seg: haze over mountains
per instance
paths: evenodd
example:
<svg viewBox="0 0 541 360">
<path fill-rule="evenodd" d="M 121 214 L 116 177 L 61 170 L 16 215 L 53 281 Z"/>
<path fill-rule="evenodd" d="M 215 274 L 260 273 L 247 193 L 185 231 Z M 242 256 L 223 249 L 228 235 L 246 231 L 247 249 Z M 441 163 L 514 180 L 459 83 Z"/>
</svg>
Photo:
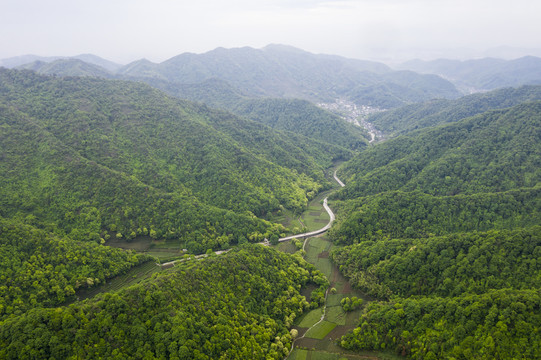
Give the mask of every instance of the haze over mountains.
<svg viewBox="0 0 541 360">
<path fill-rule="evenodd" d="M 512 60 L 505 60 L 493 58 L 487 58 L 476 60 L 461 61 L 444 59 L 431 61 L 411 60 L 400 65 L 396 68 L 415 71 L 420 73 L 435 74 L 442 76 L 468 91 L 490 90 L 508 86 L 517 86 L 527 84 L 541 84 L 541 58 L 530 56 L 526 56 Z"/>
<path fill-rule="evenodd" d="M 460 94 L 451 83 L 432 75 L 420 75 L 412 72 L 394 71 L 382 63 L 350 59 L 329 55 L 315 55 L 292 47 L 280 45 L 270 45 L 262 49 L 245 48 L 227 49 L 219 48 L 203 54 L 184 53 L 159 64 L 152 63 L 146 60 L 140 60 L 124 66 L 109 74 L 93 66 L 86 66 L 68 59 L 56 59 L 53 64 L 41 63 L 28 64 L 27 58 L 20 59 L 18 66 L 32 69 L 45 74 L 69 75 L 112 76 L 119 78 L 143 81 L 175 95 L 180 84 L 194 84 L 217 78 L 225 81 L 243 94 L 250 97 L 278 97 L 299 98 L 314 101 L 331 101 L 338 97 L 347 97 L 371 106 L 386 108 L 436 98 L 457 98 Z M 103 60 L 86 57 L 93 65 L 102 67 Z M 2 62 L 12 67 L 17 63 L 17 58 Z M 115 65 L 108 64 L 109 70 Z"/>
<path fill-rule="evenodd" d="M 40 73 L 64 76 L 88 76 L 111 77 L 143 81 L 174 95 L 182 95 L 183 88 L 188 84 L 204 84 L 209 80 L 220 79 L 228 83 L 232 90 L 249 97 L 275 97 L 298 98 L 314 101 L 325 101 L 340 97 L 348 98 L 358 104 L 387 108 L 438 98 L 457 98 L 460 94 L 502 87 L 541 83 L 541 58 L 530 56 L 509 60 L 490 58 L 464 61 L 443 59 L 431 61 L 412 60 L 396 66 L 397 71 L 382 63 L 351 59 L 330 55 L 317 55 L 285 45 L 269 45 L 261 49 L 247 47 L 229 49 L 219 48 L 202 54 L 184 53 L 160 63 L 155 63 L 142 59 L 123 66 L 92 55 L 80 55 L 68 58 L 62 57 L 42 57 L 30 55 L 1 60 L 0 66 L 32 69 Z"/>
</svg>

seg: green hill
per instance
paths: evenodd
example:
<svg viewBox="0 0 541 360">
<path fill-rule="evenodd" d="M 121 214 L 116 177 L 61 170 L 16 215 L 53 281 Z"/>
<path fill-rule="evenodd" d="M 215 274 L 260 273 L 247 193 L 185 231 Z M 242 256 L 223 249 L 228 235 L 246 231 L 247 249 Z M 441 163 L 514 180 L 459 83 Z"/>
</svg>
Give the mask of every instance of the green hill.
<svg viewBox="0 0 541 360">
<path fill-rule="evenodd" d="M 337 196 L 342 199 L 351 198 L 393 190 L 411 191 L 418 190 L 428 194 L 441 195 L 471 194 L 481 192 L 497 192 L 524 187 L 533 187 L 541 180 L 540 165 L 540 144 L 541 101 L 519 105 L 508 109 L 492 111 L 454 123 L 411 133 L 383 143 L 360 154 L 349 162 L 339 173 L 349 185 Z"/>
<path fill-rule="evenodd" d="M 347 149 L 359 150 L 365 148 L 367 144 L 367 136 L 365 131 L 359 127 L 349 123 L 337 116 L 327 111 L 321 109 L 306 100 L 289 99 L 252 99 L 244 100 L 229 110 L 239 115 L 264 124 L 279 130 L 285 130 L 327 143 L 340 146 Z"/>
<path fill-rule="evenodd" d="M 15 315 L 19 315 L 32 308 L 57 306 L 63 304 L 67 300 L 74 300 L 76 292 L 84 288 L 95 286 L 117 275 L 124 273 L 130 268 L 143 262 L 152 260 L 150 256 L 127 252 L 90 242 L 80 242 L 58 237 L 29 225 L 22 224 L 16 221 L 10 221 L 0 217 L 0 276 L 3 286 L 0 287 L 0 319 Z"/>
<path fill-rule="evenodd" d="M 411 359 L 474 358 L 537 358 L 541 341 L 541 303 L 538 290 L 541 270 L 537 260 L 539 256 L 541 207 L 541 102 L 528 102 L 505 109 L 489 111 L 448 124 L 411 132 L 370 148 L 346 163 L 339 175 L 348 185 L 338 192 L 332 205 L 338 215 L 330 234 L 336 243 L 348 246 L 335 248 L 330 256 L 353 286 L 380 300 L 369 303 L 361 316 L 358 327 L 340 339 L 340 345 L 346 349 L 359 350 L 390 349 Z M 521 88 L 487 95 L 487 99 L 500 99 L 511 93 L 536 94 L 536 88 Z M 455 114 L 468 113 L 468 108 L 457 108 Z M 452 113 L 451 103 L 441 107 Z"/>
<path fill-rule="evenodd" d="M 38 73 L 47 75 L 70 76 L 88 76 L 104 78 L 112 78 L 113 74 L 105 69 L 97 65 L 77 59 L 60 59 L 50 62 L 37 61 L 19 66 L 17 69 L 23 69 L 36 71 Z"/>
<path fill-rule="evenodd" d="M 371 115 L 367 120 L 387 135 L 394 136 L 404 134 L 419 129 L 435 126 L 446 123 L 454 122 L 491 110 L 501 109 L 517 105 L 524 102 L 541 100 L 541 86 L 523 86 L 519 88 L 506 88 L 484 93 L 479 93 L 462 97 L 456 100 L 444 100 L 446 99 L 435 100 L 423 103 L 413 104 Z"/>
<path fill-rule="evenodd" d="M 266 98 L 249 98 L 223 80 L 211 79 L 197 84 L 185 84 L 173 85 L 166 82 L 157 81 L 149 82 L 154 86 L 164 90 L 177 97 L 194 101 L 202 102 L 212 107 L 226 110 L 235 114 L 266 125 L 278 130 L 284 130 L 322 142 L 352 150 L 357 150 L 366 147 L 366 132 L 362 129 L 348 123 L 339 117 L 327 111 L 323 110 L 306 100 L 294 99 Z"/>
<path fill-rule="evenodd" d="M 527 56 L 512 60 L 507 60 L 488 58 L 462 61 L 442 59 L 430 61 L 413 60 L 400 65 L 399 69 L 406 69 L 422 73 L 429 73 L 441 75 L 452 82 L 460 88 L 471 89 L 491 90 L 503 87 L 515 87 L 523 85 L 533 85 L 541 83 L 541 59 L 533 56 Z"/>
<path fill-rule="evenodd" d="M 292 340 L 288 328 L 293 320 L 310 307 L 306 298 L 300 294 L 301 287 L 319 283 L 324 279 L 319 271 L 299 257 L 290 256 L 258 245 L 251 245 L 217 257 L 181 264 L 169 271 L 163 271 L 147 281 L 112 294 L 104 294 L 93 299 L 54 309 L 33 309 L 20 316 L 13 316 L 0 323 L 0 357 L 4 359 L 18 359 L 22 357 L 57 358 L 83 357 L 88 358 L 182 358 L 186 359 L 241 358 L 281 359 L 288 354 Z"/>
<path fill-rule="evenodd" d="M 275 132 L 270 128 L 195 104 L 171 98 L 143 84 L 90 78 L 52 78 L 21 71 L 1 70 L 0 93 L 1 147 L 9 150 L 2 153 L 1 198 L 2 203 L 0 216 L 24 219 L 31 215 L 34 223 L 66 234 L 75 239 L 98 239 L 109 234 L 129 239 L 146 233 L 159 238 L 180 239 L 198 244 L 198 251 L 226 246 L 245 236 L 257 240 L 274 227 L 259 218 L 284 206 L 298 212 L 305 207 L 309 199 L 327 184 L 322 170 L 336 155 L 324 144 L 301 139 L 295 135 Z M 343 156 L 349 156 L 346 150 L 340 150 Z M 251 126 L 251 131 L 240 129 Z"/>
<path fill-rule="evenodd" d="M 422 102 L 436 98 L 454 99 L 459 96 L 456 89 L 452 84 L 440 77 L 435 75 L 421 75 L 417 73 L 409 71 L 396 71 L 381 75 L 378 79 L 362 82 L 347 92 L 347 97 L 357 104 L 366 105 L 383 109 L 391 109 L 403 106 L 407 104 Z"/>
</svg>

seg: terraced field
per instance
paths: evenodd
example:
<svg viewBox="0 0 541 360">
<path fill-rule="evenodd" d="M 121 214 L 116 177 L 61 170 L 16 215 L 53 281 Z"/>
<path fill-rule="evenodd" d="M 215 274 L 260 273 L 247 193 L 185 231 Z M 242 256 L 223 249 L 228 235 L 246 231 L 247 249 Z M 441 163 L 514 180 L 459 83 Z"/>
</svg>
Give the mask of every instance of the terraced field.
<svg viewBox="0 0 541 360">
<path fill-rule="evenodd" d="M 107 280 L 107 282 L 95 288 L 81 290 L 77 294 L 78 300 L 82 300 L 93 297 L 100 293 L 109 292 L 113 292 L 121 290 L 121 289 L 138 283 L 152 276 L 155 272 L 166 271 L 166 270 L 159 266 L 158 267 L 154 261 L 149 261 L 133 268 L 129 270 L 126 274 L 120 275 L 111 279 Z"/>
</svg>

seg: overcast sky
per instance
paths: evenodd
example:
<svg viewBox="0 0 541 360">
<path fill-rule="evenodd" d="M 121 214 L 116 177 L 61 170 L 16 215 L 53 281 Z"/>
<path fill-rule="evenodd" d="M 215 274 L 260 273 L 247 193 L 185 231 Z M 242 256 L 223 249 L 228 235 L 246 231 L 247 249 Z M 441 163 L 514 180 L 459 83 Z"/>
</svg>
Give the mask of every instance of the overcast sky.
<svg viewBox="0 0 541 360">
<path fill-rule="evenodd" d="M 72 56 L 83 53 L 91 53 L 123 64 L 142 58 L 158 62 L 184 52 L 202 53 L 220 46 L 228 48 L 246 46 L 260 48 L 271 43 L 287 44 L 315 53 L 324 53 L 364 59 L 395 60 L 417 57 L 423 58 L 477 56 L 484 54 L 487 49 L 504 46 L 541 50 L 541 0 L 378 0 L 325 1 L 311 0 L 26 0 L 2 0 L 0 6 L 0 59 L 25 54 Z"/>
</svg>

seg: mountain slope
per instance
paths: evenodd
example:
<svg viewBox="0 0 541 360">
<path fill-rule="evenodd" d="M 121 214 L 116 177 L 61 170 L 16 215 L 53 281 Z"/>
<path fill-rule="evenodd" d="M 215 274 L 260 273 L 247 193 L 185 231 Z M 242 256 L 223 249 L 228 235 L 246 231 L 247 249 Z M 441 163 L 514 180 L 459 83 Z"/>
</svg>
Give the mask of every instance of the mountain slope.
<svg viewBox="0 0 541 360">
<path fill-rule="evenodd" d="M 487 191 L 504 191 L 520 187 L 533 187 L 541 180 L 540 161 L 541 102 L 520 104 L 508 109 L 492 111 L 454 123 L 409 134 L 384 143 L 359 155 L 344 167 L 340 174 L 351 184 L 340 194 L 346 198 L 378 193 L 389 190 L 411 190 L 418 189 L 430 194 L 439 195 L 468 194 Z"/>
<path fill-rule="evenodd" d="M 79 55 L 70 57 L 60 56 L 54 56 L 46 57 L 34 55 L 26 55 L 9 58 L 0 60 L 0 66 L 8 68 L 15 68 L 36 62 L 50 63 L 59 60 L 79 60 L 89 64 L 98 66 L 112 73 L 117 71 L 122 65 L 102 58 L 92 54 L 81 54 Z"/>
<path fill-rule="evenodd" d="M 24 69 L 36 71 L 38 73 L 47 75 L 68 76 L 88 76 L 106 78 L 113 78 L 112 74 L 104 68 L 78 59 L 59 59 L 49 63 L 38 61 L 19 66 L 15 69 Z"/>
<path fill-rule="evenodd" d="M 301 287 L 325 282 L 320 272 L 304 260 L 258 245 L 253 245 L 234 250 L 222 256 L 179 264 L 169 271 L 163 271 L 147 281 L 115 293 L 107 293 L 93 299 L 54 309 L 37 308 L 18 316 L 13 316 L 0 323 L 0 357 L 4 359 L 18 359 L 27 354 L 42 358 L 119 358 L 176 358 L 193 359 L 197 358 L 214 359 L 222 357 L 244 359 L 254 358 L 281 359 L 289 353 L 292 340 L 289 330 L 290 322 L 310 307 L 307 299 L 300 293 Z"/>
<path fill-rule="evenodd" d="M 347 185 L 334 196 L 345 201 L 334 204 L 338 210 L 337 222 L 332 231 L 337 241 L 348 243 L 379 236 L 408 237 L 424 237 L 464 231 L 499 229 L 530 226 L 540 221 L 539 194 L 541 179 L 541 101 L 518 105 L 508 109 L 492 111 L 448 125 L 418 131 L 388 141 L 366 150 L 347 163 L 338 173 Z"/>
<path fill-rule="evenodd" d="M 262 49 L 243 48 L 231 49 L 219 48 L 201 55 L 187 53 L 179 55 L 159 64 L 153 64 L 146 61 L 140 61 L 129 64 L 119 70 L 118 74 L 124 77 L 151 82 L 166 81 L 172 84 L 193 84 L 216 78 L 226 81 L 249 97 L 264 97 L 299 98 L 314 101 L 331 101 L 342 96 L 350 96 L 349 92 L 358 87 L 366 87 L 389 83 L 401 86 L 404 92 L 413 93 L 403 99 L 397 99 L 389 106 L 396 106 L 412 99 L 427 100 L 436 97 L 459 97 L 459 93 L 452 84 L 440 78 L 412 73 L 394 72 L 384 65 L 371 62 L 341 58 L 337 56 L 319 55 L 310 54 L 301 50 L 282 46 L 269 46 Z M 354 99 L 359 103 L 378 100 L 357 94 Z M 387 91 L 383 90 L 383 95 L 387 95 Z"/>
<path fill-rule="evenodd" d="M 171 98 L 143 84 L 87 78 L 52 78 L 19 71 L 1 70 L 0 95 L 2 130 L 0 139 L 3 148 L 10 150 L 2 154 L 2 217 L 24 217 L 31 214 L 41 226 L 54 226 L 76 238 L 102 236 L 107 229 L 129 239 L 141 233 L 143 228 L 153 231 L 156 237 L 182 237 L 186 242 L 193 241 L 216 247 L 224 246 L 214 240 L 223 235 L 232 242 L 245 235 L 266 232 L 271 225 L 252 216 L 248 211 L 260 216 L 284 206 L 298 211 L 306 206 L 308 199 L 326 184 L 320 164 L 327 163 L 335 156 L 324 145 L 306 141 L 300 144 L 309 148 L 305 151 L 294 142 L 298 137 L 276 132 L 265 126 L 236 118 L 232 115 Z M 236 121 L 242 121 L 254 128 L 250 134 L 236 131 L 232 125 Z M 85 216 L 94 220 L 85 223 Z"/>
<path fill-rule="evenodd" d="M 331 254 L 333 261 L 354 287 L 377 299 L 366 306 L 355 329 L 341 338 L 340 346 L 352 350 L 390 349 L 410 359 L 483 358 L 537 358 L 541 337 L 539 282 L 541 270 L 537 260 L 541 247 L 541 143 L 541 100 L 499 110 L 490 111 L 452 123 L 411 132 L 371 147 L 347 163 L 339 174 L 346 184 L 332 204 L 338 215 L 330 234 L 337 246 Z"/>
<path fill-rule="evenodd" d="M 235 114 L 266 125 L 278 130 L 285 130 L 321 142 L 327 143 L 331 146 L 337 146 L 352 150 L 363 148 L 366 144 L 367 135 L 365 131 L 348 123 L 339 117 L 319 108 L 306 100 L 294 99 L 266 98 L 249 98 L 225 81 L 218 79 L 210 79 L 201 83 L 193 84 L 173 84 L 158 80 L 153 80 L 148 83 L 177 97 L 204 103 L 212 107 L 226 110 Z"/>
<path fill-rule="evenodd" d="M 286 130 L 328 143 L 350 149 L 358 150 L 367 146 L 366 132 L 359 127 L 346 122 L 338 116 L 317 107 L 308 101 L 292 99 L 254 99 L 243 101 L 232 107 L 231 111 L 237 114 L 262 123 L 267 125 L 275 129 Z"/>
<path fill-rule="evenodd" d="M 517 105 L 524 102 L 541 100 L 541 86 L 523 86 L 518 88 L 506 88 L 484 93 L 479 93 L 463 97 L 456 100 L 447 100 L 443 99 L 417 104 L 413 104 L 390 110 L 385 112 L 381 112 L 371 115 L 367 120 L 383 132 L 391 136 L 394 136 L 407 133 L 417 129 L 435 126 L 445 123 L 455 122 L 465 118 L 480 114 L 489 110 L 501 109 Z"/>
<path fill-rule="evenodd" d="M 440 75 L 451 81 L 460 87 L 484 90 L 490 90 L 503 87 L 513 87 L 524 85 L 541 84 L 541 58 L 531 56 L 527 56 L 513 60 L 506 60 L 487 58 L 483 59 L 463 61 L 442 59 L 427 62 L 418 60 L 407 62 L 400 65 L 399 68 L 406 69 L 423 73 L 430 73 Z"/>
</svg>

